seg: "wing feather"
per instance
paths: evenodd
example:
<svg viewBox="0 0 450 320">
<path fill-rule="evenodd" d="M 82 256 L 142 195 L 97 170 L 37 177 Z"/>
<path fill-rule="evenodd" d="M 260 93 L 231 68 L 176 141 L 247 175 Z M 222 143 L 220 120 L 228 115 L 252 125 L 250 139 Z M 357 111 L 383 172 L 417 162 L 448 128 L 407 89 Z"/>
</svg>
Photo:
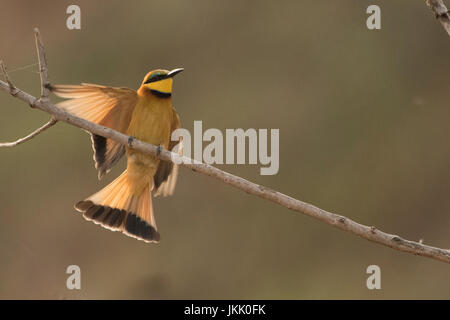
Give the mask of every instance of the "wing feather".
<svg viewBox="0 0 450 320">
<path fill-rule="evenodd" d="M 58 103 L 57 106 L 66 111 L 79 117 L 106 127 L 125 133 L 129 125 L 133 111 L 138 99 L 136 91 L 122 87 L 110 87 L 93 84 L 84 83 L 81 85 L 55 85 L 51 88 L 53 93 L 60 97 L 70 99 Z M 125 152 L 124 146 L 112 140 L 93 134 L 91 134 L 92 142 L 94 153 L 95 166 L 98 171 L 99 180 L 105 174 L 118 162 Z"/>
</svg>

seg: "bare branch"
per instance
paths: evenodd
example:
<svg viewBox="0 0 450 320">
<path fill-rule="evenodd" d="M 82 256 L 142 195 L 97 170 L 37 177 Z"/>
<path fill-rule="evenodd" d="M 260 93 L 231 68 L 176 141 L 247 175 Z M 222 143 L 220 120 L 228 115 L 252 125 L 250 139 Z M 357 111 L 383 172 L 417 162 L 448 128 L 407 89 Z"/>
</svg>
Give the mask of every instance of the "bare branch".
<svg viewBox="0 0 450 320">
<path fill-rule="evenodd" d="M 394 249 L 444 262 L 450 263 L 450 250 L 429 246 L 422 243 L 404 239 L 396 235 L 383 232 L 372 226 L 363 225 L 346 217 L 326 211 L 310 204 L 293 198 L 279 192 L 254 183 L 211 166 L 166 150 L 159 151 L 156 146 L 136 139 L 130 140 L 130 137 L 119 132 L 72 115 L 57 107 L 48 100 L 39 99 L 21 90 L 17 89 L 15 97 L 39 109 L 52 115 L 53 119 L 71 124 L 87 131 L 113 140 L 142 152 L 166 161 L 171 161 L 194 171 L 214 178 L 245 192 L 273 202 L 289 209 L 312 217 L 340 229 L 361 237 L 365 239 Z M 10 85 L 0 80 L 0 88 L 9 93 Z"/>
<path fill-rule="evenodd" d="M 426 3 L 428 6 L 434 13 L 436 17 L 440 22 L 449 35 L 450 35 L 450 16 L 449 12 L 447 8 L 444 4 L 442 0 L 426 0 Z"/>
<path fill-rule="evenodd" d="M 41 82 L 41 99 L 46 100 L 50 99 L 49 98 L 50 92 L 50 84 L 48 75 L 48 71 L 45 50 L 42 41 L 40 33 L 37 27 L 34 30 L 35 35 L 36 47 L 38 55 L 39 63 L 39 67 Z"/>
<path fill-rule="evenodd" d="M 343 216 L 329 212 L 276 191 L 254 183 L 216 168 L 207 164 L 201 163 L 163 149 L 158 156 L 158 148 L 154 145 L 134 139 L 130 147 L 166 161 L 172 161 L 192 170 L 215 178 L 250 194 L 258 196 L 297 212 L 313 217 L 326 223 L 359 236 L 365 239 L 402 251 L 450 263 L 450 250 L 443 249 L 422 244 L 418 242 L 406 240 L 396 235 L 385 233 L 373 227 L 363 225 Z M 49 101 L 42 101 L 19 89 L 16 97 L 25 102 L 52 115 L 56 120 L 65 122 L 83 129 L 87 131 L 113 140 L 125 145 L 129 145 L 129 136 L 106 127 L 101 126 L 70 114 L 59 108 Z M 9 88 L 7 83 L 0 81 L 0 88 L 8 92 Z"/>
<path fill-rule="evenodd" d="M 17 140 L 13 142 L 0 143 L 0 148 L 3 147 L 14 147 L 25 142 L 30 140 L 44 131 L 51 127 L 58 122 L 56 121 L 58 120 L 50 119 L 47 123 L 37 129 L 25 137 Z"/>
</svg>

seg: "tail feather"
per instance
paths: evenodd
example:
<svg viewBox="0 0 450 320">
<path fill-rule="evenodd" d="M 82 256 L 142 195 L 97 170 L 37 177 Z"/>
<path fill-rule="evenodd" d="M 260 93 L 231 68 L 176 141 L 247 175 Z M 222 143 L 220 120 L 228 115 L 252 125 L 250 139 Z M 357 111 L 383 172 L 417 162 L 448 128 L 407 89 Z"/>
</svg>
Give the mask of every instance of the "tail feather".
<svg viewBox="0 0 450 320">
<path fill-rule="evenodd" d="M 138 194 L 134 194 L 135 190 L 131 187 L 127 178 L 127 171 L 125 170 L 119 177 L 103 189 L 86 199 L 77 203 L 75 207 L 78 211 L 82 212 L 84 218 L 113 231 L 120 231 L 129 236 L 147 242 L 159 242 L 160 236 L 158 232 L 153 214 L 152 202 L 149 184 Z"/>
</svg>

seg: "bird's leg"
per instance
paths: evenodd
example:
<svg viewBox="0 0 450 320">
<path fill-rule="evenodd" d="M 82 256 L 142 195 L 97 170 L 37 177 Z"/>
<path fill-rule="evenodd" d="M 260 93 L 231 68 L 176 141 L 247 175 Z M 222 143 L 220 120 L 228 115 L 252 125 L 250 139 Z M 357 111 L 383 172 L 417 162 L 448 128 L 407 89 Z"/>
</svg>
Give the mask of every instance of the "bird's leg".
<svg viewBox="0 0 450 320">
<path fill-rule="evenodd" d="M 134 141 L 134 137 L 133 136 L 129 136 L 128 141 L 128 146 L 131 147 L 132 147 L 132 145 Z"/>
</svg>

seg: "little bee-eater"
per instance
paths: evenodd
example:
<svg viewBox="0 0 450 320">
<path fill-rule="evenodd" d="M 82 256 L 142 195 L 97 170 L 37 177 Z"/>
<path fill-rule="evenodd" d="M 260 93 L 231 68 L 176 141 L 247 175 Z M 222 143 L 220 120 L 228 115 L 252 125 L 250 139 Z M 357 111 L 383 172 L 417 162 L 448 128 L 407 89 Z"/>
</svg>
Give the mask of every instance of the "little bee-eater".
<svg viewBox="0 0 450 320">
<path fill-rule="evenodd" d="M 103 189 L 75 205 L 76 209 L 83 213 L 83 217 L 110 230 L 117 231 L 146 242 L 158 242 L 160 238 L 153 213 L 152 194 L 166 196 L 172 194 L 176 183 L 178 168 L 173 163 L 160 160 L 98 135 L 91 134 L 95 164 L 99 179 L 111 169 L 126 152 L 127 158 L 127 168 L 120 176 Z M 181 141 L 171 141 L 171 133 L 180 126 L 179 116 L 171 104 L 173 77 L 184 69 L 180 68 L 171 71 L 163 70 L 155 70 L 148 73 L 137 91 L 126 88 L 109 87 L 92 84 L 72 85 L 56 85 L 51 88 L 56 95 L 69 99 L 58 104 L 59 107 L 76 116 L 115 130 L 165 149 L 172 150 L 180 143 L 179 150 L 181 149 Z"/>
</svg>

